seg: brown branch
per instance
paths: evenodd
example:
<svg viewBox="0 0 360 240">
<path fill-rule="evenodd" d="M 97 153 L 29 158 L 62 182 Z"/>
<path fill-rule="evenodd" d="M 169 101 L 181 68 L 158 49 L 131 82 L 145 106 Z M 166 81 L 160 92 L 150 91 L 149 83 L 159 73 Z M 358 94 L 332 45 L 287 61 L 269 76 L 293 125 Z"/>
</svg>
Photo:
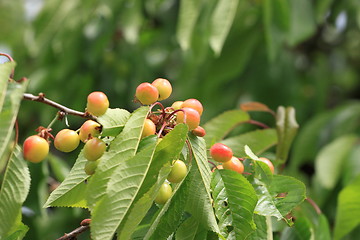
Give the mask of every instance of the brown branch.
<svg viewBox="0 0 360 240">
<path fill-rule="evenodd" d="M 28 93 L 24 93 L 23 95 L 23 99 L 33 101 L 40 102 L 46 104 L 55 108 L 59 109 L 61 113 L 63 113 L 78 116 L 83 118 L 95 120 L 96 122 L 97 118 L 96 117 L 86 112 L 82 112 L 71 109 L 53 101 L 44 97 L 44 94 L 41 93 L 37 96 Z"/>
<path fill-rule="evenodd" d="M 90 225 L 85 225 L 87 226 L 81 226 L 77 228 L 71 232 L 66 234 L 63 234 L 65 235 L 57 239 L 58 240 L 67 240 L 76 239 L 77 235 L 78 235 L 84 232 L 90 228 Z"/>
</svg>

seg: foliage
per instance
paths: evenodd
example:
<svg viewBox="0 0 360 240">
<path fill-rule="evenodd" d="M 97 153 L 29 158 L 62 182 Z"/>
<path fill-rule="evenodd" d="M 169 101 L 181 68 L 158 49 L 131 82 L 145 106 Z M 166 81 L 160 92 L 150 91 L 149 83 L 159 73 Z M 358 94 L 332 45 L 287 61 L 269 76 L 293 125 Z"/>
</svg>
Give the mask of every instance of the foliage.
<svg viewBox="0 0 360 240">
<path fill-rule="evenodd" d="M 356 206 L 358 179 L 360 173 L 359 154 L 359 75 L 359 20 L 360 6 L 357 0 L 341 1 L 280 0 L 268 1 L 211 0 L 83 1 L 60 0 L 38 1 L 41 11 L 31 10 L 20 0 L 0 0 L 0 18 L 1 26 L 0 51 L 10 52 L 17 62 L 15 77 L 26 76 L 31 80 L 22 82 L 7 81 L 15 63 L 0 64 L 0 217 L 10 216 L 8 224 L 0 225 L 0 239 L 4 234 L 10 239 L 21 239 L 27 231 L 26 239 L 54 239 L 78 225 L 78 221 L 90 215 L 94 220 L 91 230 L 94 235 L 101 234 L 101 226 L 107 226 L 106 237 L 116 233 L 123 238 L 146 239 L 186 238 L 199 239 L 235 238 L 260 239 L 356 239 L 360 236 L 359 212 Z M 52 153 L 47 161 L 37 165 L 24 163 L 18 146 L 38 125 L 49 123 L 55 114 L 54 108 L 21 100 L 25 89 L 36 94 L 44 91 L 46 96 L 74 109 L 84 109 L 86 95 L 94 90 L 105 91 L 109 97 L 111 109 L 97 120 L 103 125 L 102 137 L 109 137 L 110 148 L 104 156 L 98 172 L 90 178 L 83 170 L 86 160 L 80 150 L 70 154 Z M 154 136 L 141 140 L 139 134 L 148 109 L 132 102 L 136 86 L 143 81 L 150 81 L 158 76 L 169 78 L 174 86 L 173 101 L 194 97 L 202 101 L 205 111 L 201 121 L 208 134 L 203 139 L 192 136 L 179 126 L 177 135 L 168 138 L 181 142 L 176 147 L 183 149 L 168 153 L 165 149 L 174 147 L 172 141 L 157 144 Z M 226 170 L 209 171 L 206 149 L 216 142 L 221 142 L 232 148 L 236 157 L 244 158 L 245 172 L 250 174 L 238 175 Z M 172 198 L 163 207 L 151 204 L 160 184 L 166 176 L 173 154 L 188 163 L 189 171 L 185 179 L 175 186 Z M 266 166 L 256 160 L 257 156 L 265 156 L 272 160 L 276 168 L 276 174 L 271 176 Z M 68 116 L 67 120 L 75 130 L 82 123 L 79 118 Z M 271 128 L 260 129 L 250 123 L 254 120 L 265 123 Z M 244 210 L 252 213 L 241 219 L 235 212 Z M 63 128 L 66 124 L 54 124 L 54 133 Z M 132 185 L 132 191 L 121 188 L 118 184 Z M 135 181 L 125 178 L 132 173 L 137 177 Z M 17 118 L 20 136 L 14 131 Z M 101 215 L 106 210 L 112 222 Z M 239 200 L 245 198 L 250 202 L 246 206 Z M 127 203 L 116 207 L 119 200 Z M 157 158 L 161 159 L 157 166 L 153 164 Z M 320 209 L 310 204 L 312 199 Z M 141 168 L 132 169 L 137 162 Z M 123 191 L 131 197 L 126 200 Z M 8 186 L 16 186 L 21 192 Z"/>
</svg>

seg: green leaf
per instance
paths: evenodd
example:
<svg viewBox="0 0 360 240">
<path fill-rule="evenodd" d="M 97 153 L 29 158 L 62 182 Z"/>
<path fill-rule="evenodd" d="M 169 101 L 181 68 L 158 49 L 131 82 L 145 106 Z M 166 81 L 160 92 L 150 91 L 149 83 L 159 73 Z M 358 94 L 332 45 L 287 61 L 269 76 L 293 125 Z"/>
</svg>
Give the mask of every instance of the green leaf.
<svg viewBox="0 0 360 240">
<path fill-rule="evenodd" d="M 288 37 L 288 41 L 291 46 L 294 46 L 299 43 L 305 40 L 313 34 L 316 30 L 316 26 L 314 16 L 313 9 L 311 5 L 312 4 L 310 0 L 304 0 L 300 1 L 296 0 L 290 0 L 290 11 L 291 20 L 290 29 Z"/>
<path fill-rule="evenodd" d="M 186 209 L 192 216 L 192 218 L 196 218 L 199 223 L 206 229 L 210 230 L 214 232 L 218 233 L 219 231 L 214 212 L 212 206 L 212 200 L 210 192 L 211 173 L 210 169 L 208 165 L 206 151 L 206 146 L 205 142 L 203 138 L 198 138 L 194 136 L 189 136 L 190 143 L 193 155 L 193 159 L 192 170 L 190 176 L 192 178 L 191 183 L 189 194 L 189 198 L 187 204 Z"/>
<path fill-rule="evenodd" d="M 220 0 L 217 4 L 212 15 L 211 22 L 211 34 L 209 40 L 211 48 L 213 49 L 216 55 L 220 55 L 223 46 L 227 36 L 233 23 L 237 11 L 237 7 L 240 0 Z"/>
<path fill-rule="evenodd" d="M 144 239 L 150 239 L 154 240 L 163 239 L 167 239 L 172 233 L 176 231 L 181 222 L 181 218 L 183 214 L 186 204 L 190 183 L 191 178 L 186 177 L 174 191 L 174 193 L 170 201 L 167 202 L 156 217 L 152 222 L 146 235 Z"/>
<path fill-rule="evenodd" d="M 12 71 L 15 67 L 16 63 L 14 62 L 5 62 L 7 63 L 0 64 L 0 112 L 2 111 L 3 105 L 5 99 L 9 77 Z"/>
<path fill-rule="evenodd" d="M 256 228 L 254 232 L 246 239 L 251 240 L 273 240 L 273 235 L 272 226 L 271 217 L 268 216 L 266 217 L 255 214 L 254 215 L 254 221 L 256 225 Z"/>
<path fill-rule="evenodd" d="M 87 206 L 85 198 L 86 190 L 87 186 L 86 181 L 90 176 L 85 173 L 84 168 L 87 161 L 84 157 L 81 151 L 75 163 L 63 182 L 51 193 L 43 207 L 45 208 L 50 207 L 77 207 L 86 208 Z"/>
<path fill-rule="evenodd" d="M 22 98 L 24 92 L 27 86 L 27 80 L 21 84 L 13 82 L 8 84 L 8 88 L 7 89 L 3 107 L 0 113 L 0 158 L 1 160 L 11 138 L 11 136 L 20 105 Z"/>
<path fill-rule="evenodd" d="M 205 230 L 197 220 L 196 218 L 192 217 L 190 217 L 183 222 L 178 229 L 175 236 L 176 236 L 175 239 L 188 240 L 201 240 L 198 238 L 196 238 L 196 234 L 197 236 L 198 232 L 202 232 L 205 231 Z"/>
<path fill-rule="evenodd" d="M 0 236 L 5 236 L 12 230 L 14 226 L 20 224 L 21 218 L 21 207 L 27 196 L 30 188 L 30 175 L 28 167 L 27 162 L 23 159 L 21 150 L 18 145 L 14 150 L 14 151 L 7 166 L 1 188 L 0 195 L 0 219 L 2 219 L 0 226 Z"/>
<path fill-rule="evenodd" d="M 310 220 L 304 217 L 298 217 L 295 222 L 294 226 L 290 227 L 288 227 L 282 232 L 280 240 L 305 240 L 314 239 L 314 231 L 311 224 Z"/>
<path fill-rule="evenodd" d="M 180 124 L 164 137 L 162 141 L 158 144 L 154 153 L 156 142 L 151 143 L 147 148 L 137 154 L 132 158 L 125 161 L 121 162 L 114 172 L 108 184 L 107 193 L 101 201 L 97 204 L 92 212 L 92 222 L 91 229 L 93 234 L 93 238 L 102 237 L 98 239 L 110 239 L 115 232 L 119 225 L 118 238 L 128 240 L 151 206 L 161 185 L 164 181 L 170 171 L 171 162 L 178 156 L 185 142 L 186 136 L 188 129 L 186 125 Z"/>
<path fill-rule="evenodd" d="M 143 184 L 140 189 L 135 199 L 135 203 L 131 208 L 126 217 L 117 230 L 119 238 L 124 239 L 129 238 L 137 226 L 145 216 L 148 211 L 151 207 L 153 202 L 156 197 L 159 190 L 171 170 L 170 166 L 173 160 L 178 159 L 181 152 L 184 146 L 188 130 L 187 124 L 179 124 L 170 133 L 169 132 L 157 146 L 155 154 Z M 168 202 L 171 202 L 172 197 Z M 157 176 L 156 179 L 153 177 Z"/>
<path fill-rule="evenodd" d="M 356 135 L 345 135 L 333 141 L 320 150 L 319 154 L 316 158 L 315 163 L 316 176 L 320 184 L 327 189 L 331 189 L 335 187 L 338 181 L 343 170 L 343 166 L 349 154 L 358 138 Z"/>
<path fill-rule="evenodd" d="M 354 181 L 343 189 L 338 196 L 338 204 L 336 217 L 335 221 L 334 240 L 341 239 L 352 231 L 356 227 L 360 224 L 360 207 L 359 203 L 360 195 L 360 174 Z"/>
<path fill-rule="evenodd" d="M 327 219 L 325 215 L 324 214 L 320 214 L 318 218 L 318 221 L 315 228 L 315 239 L 318 240 L 331 240 L 331 233 L 329 224 Z"/>
<path fill-rule="evenodd" d="M 189 49 L 190 45 L 191 45 L 192 35 L 201 9 L 202 1 L 203 0 L 181 0 L 178 20 L 176 36 L 179 43 L 183 51 Z"/>
<path fill-rule="evenodd" d="M 88 184 L 89 189 L 97 189 L 97 191 L 88 191 L 87 198 L 88 206 L 91 210 L 95 205 L 106 192 L 107 184 L 112 174 L 118 165 L 122 162 L 134 156 L 138 148 L 141 137 L 144 121 L 149 111 L 149 107 L 143 106 L 134 111 L 131 115 L 129 119 L 126 123 L 123 130 L 111 143 L 108 152 L 103 155 L 94 175 L 93 174 Z"/>
<path fill-rule="evenodd" d="M 236 157 L 246 157 L 247 155 L 244 150 L 245 145 L 247 145 L 258 155 L 275 145 L 276 145 L 277 141 L 277 132 L 273 129 L 265 129 L 261 130 L 257 130 L 249 132 L 236 136 L 228 138 L 220 142 L 231 148 L 233 152 Z"/>
<path fill-rule="evenodd" d="M 30 228 L 22 223 L 19 223 L 15 230 L 7 236 L 2 240 L 22 240 L 25 236 L 29 229 Z"/>
<path fill-rule="evenodd" d="M 255 160 L 259 160 L 258 156 L 255 155 L 248 145 L 245 145 L 244 148 L 245 153 L 250 159 Z"/>
<path fill-rule="evenodd" d="M 214 203 L 215 212 L 219 222 L 220 233 L 224 236 L 236 239 L 246 239 L 249 234 L 254 231 L 255 225 L 253 218 L 254 211 L 257 201 L 257 197 L 254 189 L 245 177 L 232 170 L 220 170 L 214 172 L 211 184 L 212 192 Z M 233 226 L 233 230 L 229 231 L 228 227 Z"/>
<path fill-rule="evenodd" d="M 93 239 L 111 239 L 117 228 L 132 205 L 142 184 L 144 184 L 144 180 L 152 160 L 155 149 L 155 143 L 150 145 L 132 158 L 122 161 L 116 169 L 108 184 L 107 194 L 97 204 L 92 211 L 91 233 Z"/>
<path fill-rule="evenodd" d="M 281 163 L 285 163 L 288 157 L 288 154 L 293 141 L 297 133 L 299 126 L 295 118 L 295 110 L 293 107 L 289 107 L 285 108 L 282 106 L 280 106 L 277 111 L 276 118 L 276 124 L 278 136 L 278 143 L 276 151 L 276 157 L 277 161 Z"/>
<path fill-rule="evenodd" d="M 126 122 L 129 118 L 131 114 L 126 110 L 117 108 L 115 109 L 108 109 L 105 114 L 99 117 L 98 116 L 98 121 L 102 126 L 102 135 L 105 136 L 117 136 L 122 130 L 123 129 Z"/>
<path fill-rule="evenodd" d="M 232 110 L 223 113 L 214 118 L 209 121 L 203 126 L 206 131 L 207 134 L 205 135 L 206 145 L 208 148 L 215 143 L 219 141 L 225 137 L 231 130 L 241 123 L 244 122 L 248 121 L 250 119 L 248 113 L 245 112 L 241 110 Z"/>
<path fill-rule="evenodd" d="M 258 203 L 255 210 L 256 213 L 263 216 L 274 216 L 279 220 L 283 219 L 287 221 L 285 217 L 291 210 L 302 202 L 303 202 L 306 196 L 305 191 L 305 185 L 300 181 L 292 177 L 280 175 L 274 175 L 270 184 L 266 184 L 255 178 L 254 183 L 255 189 L 259 199 Z"/>
<path fill-rule="evenodd" d="M 293 146 L 292 157 L 289 167 L 294 170 L 300 167 L 302 163 L 308 162 L 312 163 L 318 153 L 319 149 L 332 140 L 343 135 L 352 133 L 357 130 L 360 117 L 360 102 L 351 102 L 353 103 L 341 105 L 333 110 L 319 114 L 308 122 L 301 130 L 295 141 Z"/>
<path fill-rule="evenodd" d="M 52 154 L 49 154 L 48 157 L 48 161 L 52 171 L 57 181 L 62 182 L 63 182 L 70 172 L 70 169 L 67 163 L 62 159 Z"/>
</svg>

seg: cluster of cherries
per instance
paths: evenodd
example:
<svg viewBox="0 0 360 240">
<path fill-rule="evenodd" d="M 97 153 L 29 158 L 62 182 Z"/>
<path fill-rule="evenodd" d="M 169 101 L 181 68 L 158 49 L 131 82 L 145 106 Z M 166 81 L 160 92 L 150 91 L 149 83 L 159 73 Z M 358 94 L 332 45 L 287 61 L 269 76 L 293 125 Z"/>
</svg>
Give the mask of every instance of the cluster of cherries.
<svg viewBox="0 0 360 240">
<path fill-rule="evenodd" d="M 215 167 L 218 169 L 227 169 L 235 171 L 241 174 L 244 172 L 244 166 L 241 160 L 233 155 L 233 153 L 232 149 L 224 144 L 220 143 L 215 143 L 210 149 L 210 154 L 213 160 L 214 160 L 222 164 L 220 164 Z M 269 167 L 272 173 L 274 173 L 274 166 L 270 160 L 264 157 L 260 157 L 259 160 L 267 164 Z"/>
<path fill-rule="evenodd" d="M 151 105 L 151 111 L 145 121 L 142 134 L 142 138 L 155 134 L 157 134 L 160 139 L 174 128 L 175 124 L 184 123 L 188 125 L 189 130 L 197 136 L 205 136 L 205 131 L 199 124 L 203 109 L 201 102 L 196 99 L 188 99 L 184 101 L 176 101 L 169 107 L 165 108 L 159 101 L 167 99 L 171 95 L 172 91 L 171 83 L 167 80 L 162 78 L 158 78 L 151 83 L 146 82 L 142 83 L 137 87 L 135 96 L 137 101 L 144 105 Z M 172 186 L 168 183 L 178 183 L 183 180 L 187 173 L 187 165 L 181 160 L 174 160 L 171 171 L 166 180 L 162 185 L 155 199 L 156 204 L 165 204 L 172 194 Z M 157 105 L 162 109 L 153 111 L 152 108 Z"/>
<path fill-rule="evenodd" d="M 54 144 L 55 148 L 63 152 L 70 152 L 76 149 L 79 145 L 81 140 L 84 144 L 83 155 L 88 161 L 85 166 L 85 172 L 90 175 L 93 174 L 100 158 L 106 150 L 106 143 L 98 137 L 100 135 L 101 125 L 95 121 L 91 120 L 86 120 L 78 130 L 64 129 L 58 132 L 54 138 L 49 129 L 41 127 L 38 130 L 39 134 L 28 137 L 23 144 L 23 155 L 25 159 L 31 162 L 36 163 L 43 161 L 49 153 L 49 145 L 50 143 L 49 138 L 54 139 Z M 88 95 L 86 111 L 93 116 L 101 116 L 106 112 L 109 106 L 109 102 L 107 96 L 101 92 L 93 92 Z"/>
</svg>

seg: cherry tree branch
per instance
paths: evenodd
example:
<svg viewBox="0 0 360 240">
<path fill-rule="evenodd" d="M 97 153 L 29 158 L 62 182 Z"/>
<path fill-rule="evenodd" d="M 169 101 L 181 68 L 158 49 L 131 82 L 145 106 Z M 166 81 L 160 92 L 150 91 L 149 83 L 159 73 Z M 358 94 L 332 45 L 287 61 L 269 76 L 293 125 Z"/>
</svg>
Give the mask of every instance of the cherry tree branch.
<svg viewBox="0 0 360 240">
<path fill-rule="evenodd" d="M 71 232 L 66 234 L 66 233 L 61 237 L 56 240 L 67 240 L 76 239 L 77 235 L 78 235 L 84 232 L 90 228 L 90 225 L 85 225 L 87 226 L 81 226 L 75 229 Z"/>
<path fill-rule="evenodd" d="M 49 99 L 45 98 L 45 97 L 43 93 L 41 93 L 37 96 L 28 93 L 24 93 L 23 95 L 23 99 L 33 101 L 40 102 L 46 104 L 55 108 L 58 109 L 61 113 L 73 115 L 88 119 L 91 119 L 96 121 L 97 119 L 96 117 L 86 112 L 82 112 L 71 109 L 60 104 Z"/>
</svg>

